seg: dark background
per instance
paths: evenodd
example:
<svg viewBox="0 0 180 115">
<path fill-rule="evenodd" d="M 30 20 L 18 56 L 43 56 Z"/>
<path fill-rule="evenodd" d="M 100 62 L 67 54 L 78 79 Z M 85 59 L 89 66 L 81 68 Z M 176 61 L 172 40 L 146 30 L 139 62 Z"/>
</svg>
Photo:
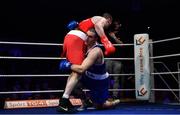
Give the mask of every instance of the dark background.
<svg viewBox="0 0 180 115">
<path fill-rule="evenodd" d="M 64 0 L 66 1 L 58 0 L 6 0 L 0 2 L 0 30 L 0 39 L 7 41 L 22 41 L 45 42 L 50 42 L 57 43 L 62 42 L 66 31 L 66 25 L 69 21 L 74 19 L 78 21 L 95 15 L 100 15 L 105 12 L 111 13 L 115 18 L 119 18 L 121 20 L 123 27 L 123 31 L 127 34 L 125 40 L 128 42 L 132 42 L 134 33 L 150 32 L 151 39 L 155 40 L 167 38 L 172 37 L 176 37 L 180 35 L 179 28 L 180 23 L 179 20 L 179 4 L 178 0 L 93 0 L 89 1 L 83 0 Z M 150 29 L 147 28 L 150 27 Z"/>
</svg>

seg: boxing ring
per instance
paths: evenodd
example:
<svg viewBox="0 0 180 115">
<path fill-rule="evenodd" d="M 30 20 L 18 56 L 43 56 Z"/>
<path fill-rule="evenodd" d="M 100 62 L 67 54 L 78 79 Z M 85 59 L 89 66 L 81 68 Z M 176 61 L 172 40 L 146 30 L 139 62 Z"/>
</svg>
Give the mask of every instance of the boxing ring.
<svg viewBox="0 0 180 115">
<path fill-rule="evenodd" d="M 139 100 L 127 101 L 121 101 L 121 102 L 116 108 L 108 110 L 97 110 L 93 108 L 88 109 L 83 111 L 79 111 L 78 114 L 180 114 L 180 70 L 178 67 L 178 71 L 170 71 L 167 66 L 166 67 L 164 63 L 155 61 L 157 59 L 175 57 L 180 56 L 180 54 L 171 54 L 167 55 L 153 56 L 153 45 L 164 42 L 171 41 L 180 40 L 180 37 L 175 37 L 177 38 L 172 38 L 163 40 L 153 41 L 148 41 L 149 48 L 150 75 L 150 87 L 150 97 L 148 100 L 144 101 Z M 56 111 L 56 107 L 58 104 L 58 99 L 50 99 L 44 100 L 38 99 L 40 100 L 21 100 L 9 101 L 5 101 L 3 109 L 0 109 L 0 114 L 58 114 L 60 113 Z M 0 78 L 8 77 L 13 78 L 13 77 L 17 78 L 30 77 L 53 77 L 65 77 L 69 75 L 67 74 L 13 74 L 2 74 L 1 73 Z M 169 92 L 173 95 L 174 99 L 173 103 L 157 103 L 155 99 L 155 92 L 160 92 L 162 91 Z M 5 59 L 10 60 L 45 60 L 60 60 L 65 58 L 55 57 L 18 57 L 4 56 L 0 56 L 1 60 Z M 35 46 L 33 45 L 42 46 L 62 46 L 63 44 L 48 43 L 16 42 L 10 42 L 0 41 L 0 44 L 4 45 L 8 44 L 9 45 L 24 45 Z M 11 94 L 16 94 L 37 93 L 61 93 L 64 91 L 62 90 L 41 90 L 37 91 L 6 91 L 0 92 L 0 95 Z M 175 80 L 178 85 L 178 88 L 171 88 L 165 80 L 163 76 L 164 75 L 171 75 L 172 79 Z M 167 88 L 161 89 L 162 88 L 157 89 L 155 88 L 155 84 L 154 80 L 155 80 L 157 76 L 159 76 Z M 164 72 L 158 72 L 154 66 L 156 64 L 160 64 L 164 66 L 168 71 Z M 114 74 L 110 73 L 110 76 L 123 76 L 121 77 L 130 76 L 135 76 L 135 74 L 133 73 L 119 74 Z M 122 60 L 134 61 L 134 58 L 104 58 L 107 60 Z M 109 89 L 109 91 L 136 91 L 136 89 Z M 80 99 L 76 99 L 74 100 L 70 101 L 75 105 L 79 106 L 81 102 L 80 103 Z M 115 44 L 115 46 L 134 46 L 134 44 Z M 84 89 L 84 91 L 89 91 L 85 89 Z M 32 103 L 28 105 L 27 103 Z M 178 77 L 176 76 L 179 75 Z M 20 104 L 22 105 L 17 105 Z"/>
</svg>

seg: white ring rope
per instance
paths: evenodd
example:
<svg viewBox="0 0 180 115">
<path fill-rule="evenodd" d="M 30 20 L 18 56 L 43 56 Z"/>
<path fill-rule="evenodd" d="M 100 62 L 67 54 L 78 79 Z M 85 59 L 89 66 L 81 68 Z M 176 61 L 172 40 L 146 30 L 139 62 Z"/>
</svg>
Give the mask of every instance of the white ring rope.
<svg viewBox="0 0 180 115">
<path fill-rule="evenodd" d="M 160 58 L 169 57 L 180 56 L 180 52 L 179 54 L 175 54 L 167 55 L 158 56 L 150 57 L 150 59 L 156 59 Z"/>
<path fill-rule="evenodd" d="M 43 90 L 39 91 L 12 91 L 4 92 L 0 92 L 0 94 L 16 94 L 29 93 L 60 93 L 65 91 L 63 90 Z M 136 89 L 109 89 L 109 91 L 133 91 Z M 89 91 L 91 90 L 85 89 L 82 91 Z"/>
<path fill-rule="evenodd" d="M 20 74 L 18 75 L 13 75 L 10 74 L 6 75 L 0 75 L 0 77 L 67 77 L 70 75 L 68 74 L 37 74 L 35 75 L 36 74 L 32 74 L 30 75 L 31 74 L 27 75 L 26 74 L 24 75 Z M 111 76 L 128 76 L 132 75 L 132 76 L 136 74 L 108 74 Z"/>
<path fill-rule="evenodd" d="M 153 91 L 180 91 L 180 89 L 150 89 Z"/>
<path fill-rule="evenodd" d="M 25 74 L 24 75 L 22 74 L 18 74 L 20 75 L 16 74 L 13 75 L 9 74 L 4 75 L 6 74 L 2 75 L 0 75 L 0 77 L 65 77 L 70 75 L 68 74 L 27 74 L 29 75 Z M 177 72 L 163 72 L 151 73 L 151 75 L 159 75 L 174 74 L 179 74 L 180 72 L 180 71 L 175 71 Z M 131 73 L 129 74 L 108 74 L 111 76 L 133 76 L 136 74 Z"/>
<path fill-rule="evenodd" d="M 32 60 L 30 59 L 37 60 L 58 60 L 65 59 L 67 58 L 53 57 L 18 57 L 4 56 L 0 56 L 0 59 L 23 59 Z"/>
<path fill-rule="evenodd" d="M 59 60 L 64 59 L 66 58 L 54 57 L 18 57 L 4 56 L 0 56 L 0 59 L 36 59 L 40 60 L 38 59 L 49 60 Z M 167 57 L 171 57 L 180 56 L 180 54 L 173 54 L 169 55 L 165 55 L 159 56 L 150 57 L 150 59 L 155 59 Z M 134 60 L 134 58 L 104 58 L 107 60 Z"/>
<path fill-rule="evenodd" d="M 38 59 L 49 60 L 59 60 L 64 59 L 66 58 L 54 57 L 18 57 L 4 56 L 0 56 L 0 59 L 36 59 L 40 60 Z M 155 59 L 167 57 L 171 57 L 180 56 L 180 54 L 173 54 L 169 55 L 165 55 L 159 56 L 150 57 L 150 59 Z M 104 58 L 107 60 L 134 60 L 134 58 Z"/>
<path fill-rule="evenodd" d="M 0 56 L 0 59 L 36 59 L 40 60 L 38 59 L 49 60 L 59 60 L 64 59 L 66 58 L 54 57 L 19 57 L 5 56 Z M 158 56 L 150 57 L 150 59 L 156 59 L 160 58 L 171 57 L 180 56 L 180 52 L 179 54 L 175 54 L 167 55 Z M 134 60 L 134 58 L 104 58 L 107 60 Z"/>
<path fill-rule="evenodd" d="M 16 45 L 14 44 L 19 45 L 39 45 L 52 46 L 62 46 L 62 44 L 58 43 L 60 44 L 56 43 L 40 43 L 26 42 L 12 42 L 0 41 L 0 44 L 11 44 Z"/>
<path fill-rule="evenodd" d="M 5 56 L 0 56 L 0 59 L 31 59 L 36 60 L 34 59 L 38 60 L 36 59 L 41 60 L 41 59 L 44 60 L 59 60 L 64 59 L 66 58 L 54 57 L 19 57 Z M 161 58 L 170 57 L 180 56 L 180 54 L 173 54 L 169 55 L 165 55 L 159 56 L 150 57 L 150 59 L 157 59 Z M 134 58 L 104 58 L 107 60 L 134 60 Z"/>
<path fill-rule="evenodd" d="M 39 45 L 52 46 L 61 46 L 64 44 L 56 43 L 41 43 L 27 42 L 12 42 L 0 41 L 0 44 L 10 44 L 23 45 Z M 131 43 L 127 44 L 112 44 L 115 46 L 132 46 L 135 44 L 129 44 Z M 99 45 L 104 46 L 102 44 Z"/>
<path fill-rule="evenodd" d="M 177 72 L 163 72 L 151 73 L 153 75 L 159 75 L 172 74 L 179 74 L 180 72 L 180 71 L 175 71 Z"/>
<path fill-rule="evenodd" d="M 64 59 L 66 58 L 54 57 L 19 57 L 5 56 L 0 56 L 0 59 L 28 59 L 32 60 L 30 59 L 37 60 L 42 60 L 40 59 L 45 60 L 59 60 Z M 173 54 L 169 55 L 165 55 L 159 56 L 150 57 L 150 59 L 157 59 L 167 57 L 171 57 L 180 56 L 180 54 Z M 107 60 L 134 60 L 134 58 L 104 58 Z"/>
<path fill-rule="evenodd" d="M 106 60 L 134 60 L 134 58 L 103 58 Z"/>
<path fill-rule="evenodd" d="M 0 94 L 16 94 L 31 93 L 61 93 L 65 91 L 63 90 L 42 90 L 40 91 L 14 91 L 0 92 Z M 151 91 L 180 91 L 180 89 L 151 89 Z M 109 89 L 109 91 L 135 91 L 135 89 Z M 85 89 L 82 91 L 90 91 L 86 89 Z"/>
<path fill-rule="evenodd" d="M 29 59 L 32 60 L 30 59 L 36 60 L 34 59 L 42 60 L 40 59 L 45 60 L 58 60 L 65 59 L 67 58 L 53 57 L 18 57 L 4 56 L 0 56 L 0 59 Z M 107 60 L 134 60 L 134 58 L 104 58 Z"/>
<path fill-rule="evenodd" d="M 27 42 L 12 42 L 4 41 L 0 41 L 0 44 L 12 44 L 27 45 L 38 45 L 53 46 L 61 46 L 64 44 L 56 43 L 41 43 Z M 174 37 L 176 38 L 171 38 L 162 40 L 152 41 L 154 42 L 149 42 L 150 44 L 155 43 L 159 43 L 169 41 L 176 40 L 180 39 L 180 37 Z M 134 44 L 129 43 L 127 44 L 112 44 L 115 46 L 133 46 Z M 102 47 L 102 44 L 101 45 Z"/>
<path fill-rule="evenodd" d="M 180 37 L 174 37 L 176 38 L 172 38 L 161 40 L 160 40 L 149 42 L 150 44 L 155 43 L 159 43 L 169 41 L 176 40 L 180 39 Z"/>
</svg>

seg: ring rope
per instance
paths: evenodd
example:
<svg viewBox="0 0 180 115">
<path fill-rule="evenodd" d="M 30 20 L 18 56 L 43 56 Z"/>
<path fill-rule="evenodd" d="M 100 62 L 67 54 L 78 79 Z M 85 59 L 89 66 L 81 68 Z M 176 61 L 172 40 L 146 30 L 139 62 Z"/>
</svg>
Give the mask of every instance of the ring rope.
<svg viewBox="0 0 180 115">
<path fill-rule="evenodd" d="M 0 92 L 0 94 L 16 94 L 29 93 L 60 93 L 65 91 L 63 90 L 43 90 L 39 91 L 12 91 L 4 92 Z M 109 91 L 133 91 L 136 89 L 109 89 Z M 86 90 L 82 90 L 85 91 L 91 91 L 87 89 L 84 89 Z"/>
<path fill-rule="evenodd" d="M 0 41 L 0 44 L 10 44 L 23 45 L 39 45 L 52 46 L 61 46 L 63 44 L 58 43 L 60 44 L 56 43 L 40 43 L 26 42 L 12 42 Z"/>
<path fill-rule="evenodd" d="M 28 59 L 32 60 L 30 59 L 36 60 L 40 60 L 38 59 L 42 60 L 40 59 L 45 60 L 58 60 L 65 59 L 67 58 L 54 57 L 18 57 L 4 56 L 0 56 L 0 59 L 26 59 L 30 60 Z"/>
<path fill-rule="evenodd" d="M 0 92 L 0 94 L 16 94 L 29 93 L 55 93 L 64 92 L 64 90 L 46 90 L 42 91 L 12 91 L 4 92 Z M 109 91 L 133 91 L 136 89 L 109 89 Z M 85 89 L 82 91 L 89 91 L 91 90 Z"/>
<path fill-rule="evenodd" d="M 175 54 L 167 55 L 158 56 L 150 57 L 150 59 L 156 59 L 160 58 L 169 57 L 180 56 L 180 52 L 179 54 Z"/>
<path fill-rule="evenodd" d="M 54 46 L 61 46 L 64 44 L 56 43 L 41 43 L 27 42 L 12 42 L 4 41 L 0 41 L 0 44 L 12 44 L 27 45 L 39 45 Z M 158 40 L 150 42 L 149 41 L 150 44 L 155 43 L 159 43 L 169 41 L 176 40 L 180 39 L 180 37 L 174 37 L 176 38 L 171 38 L 162 40 Z M 130 46 L 135 45 L 130 43 L 128 44 L 114 44 L 114 46 Z"/>
<path fill-rule="evenodd" d="M 159 43 L 169 41 L 176 40 L 180 39 L 180 37 L 174 37 L 176 38 L 172 38 L 161 40 L 160 40 L 149 42 L 151 44 L 155 43 Z"/>
<path fill-rule="evenodd" d="M 39 45 L 52 46 L 61 46 L 64 44 L 58 43 L 41 43 L 27 42 L 12 42 L 0 41 L 0 44 L 10 44 L 23 45 Z M 127 44 L 112 44 L 115 46 L 132 46 L 135 44 L 129 44 L 131 43 Z M 99 45 L 104 46 L 102 44 Z"/>
<path fill-rule="evenodd" d="M 19 57 L 5 56 L 0 56 L 0 59 L 36 59 L 40 60 L 38 59 L 49 60 L 59 60 L 64 59 L 66 58 L 54 57 Z M 167 57 L 171 57 L 180 56 L 180 52 L 179 54 L 164 55 L 158 56 L 150 57 L 150 59 L 155 59 Z M 104 58 L 107 60 L 134 60 L 134 58 Z"/>
<path fill-rule="evenodd" d="M 15 94 L 30 93 L 61 93 L 65 91 L 63 90 L 43 90 L 39 91 L 12 91 L 4 92 L 0 92 L 0 94 Z M 151 91 L 180 91 L 180 89 L 151 89 Z M 135 91 L 135 89 L 109 89 L 109 91 Z M 82 91 L 89 91 L 91 90 L 85 89 Z"/>
<path fill-rule="evenodd" d="M 29 75 L 25 74 L 26 75 L 21 74 L 17 75 L 19 74 L 13 74 L 15 75 L 11 74 L 13 75 L 7 74 L 3 74 L 5 75 L 0 75 L 0 77 L 63 77 L 61 76 L 65 77 L 70 75 L 68 74 L 27 74 Z M 158 75 L 173 74 L 179 74 L 180 72 L 180 71 L 175 71 L 177 72 L 161 72 L 151 73 L 151 75 Z M 129 74 L 108 74 L 111 76 L 130 76 L 130 75 L 134 76 L 136 74 L 131 73 Z"/>
<path fill-rule="evenodd" d="M 153 75 L 159 75 L 172 74 L 179 74 L 180 72 L 180 71 L 175 71 L 177 72 L 162 72 L 150 73 Z"/>
<path fill-rule="evenodd" d="M 150 89 L 153 91 L 180 91 L 180 89 Z"/>
<path fill-rule="evenodd" d="M 40 60 L 38 59 L 47 60 L 58 60 L 65 59 L 67 58 L 53 57 L 19 57 L 5 56 L 0 56 L 0 59 L 33 59 L 34 60 L 35 59 Z M 134 60 L 134 58 L 104 58 L 107 60 Z"/>
<path fill-rule="evenodd" d="M 36 74 L 26 75 L 27 74 L 23 75 L 24 74 L 14 75 L 9 74 L 5 75 L 0 75 L 0 77 L 65 77 L 70 75 L 68 74 L 40 74 L 34 75 Z M 108 74 L 111 76 L 125 76 L 134 75 L 136 74 Z"/>
</svg>

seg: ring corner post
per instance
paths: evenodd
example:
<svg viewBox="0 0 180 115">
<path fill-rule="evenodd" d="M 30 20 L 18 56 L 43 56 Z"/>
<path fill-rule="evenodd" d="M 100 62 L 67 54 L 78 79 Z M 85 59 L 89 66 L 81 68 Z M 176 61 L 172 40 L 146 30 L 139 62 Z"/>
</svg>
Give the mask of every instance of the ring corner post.
<svg viewBox="0 0 180 115">
<path fill-rule="evenodd" d="M 134 37 L 134 52 L 135 74 L 135 87 L 136 99 L 139 100 L 148 101 L 150 97 L 150 74 L 149 57 L 149 35 L 147 33 L 144 33 L 140 34 L 135 34 Z"/>
</svg>

